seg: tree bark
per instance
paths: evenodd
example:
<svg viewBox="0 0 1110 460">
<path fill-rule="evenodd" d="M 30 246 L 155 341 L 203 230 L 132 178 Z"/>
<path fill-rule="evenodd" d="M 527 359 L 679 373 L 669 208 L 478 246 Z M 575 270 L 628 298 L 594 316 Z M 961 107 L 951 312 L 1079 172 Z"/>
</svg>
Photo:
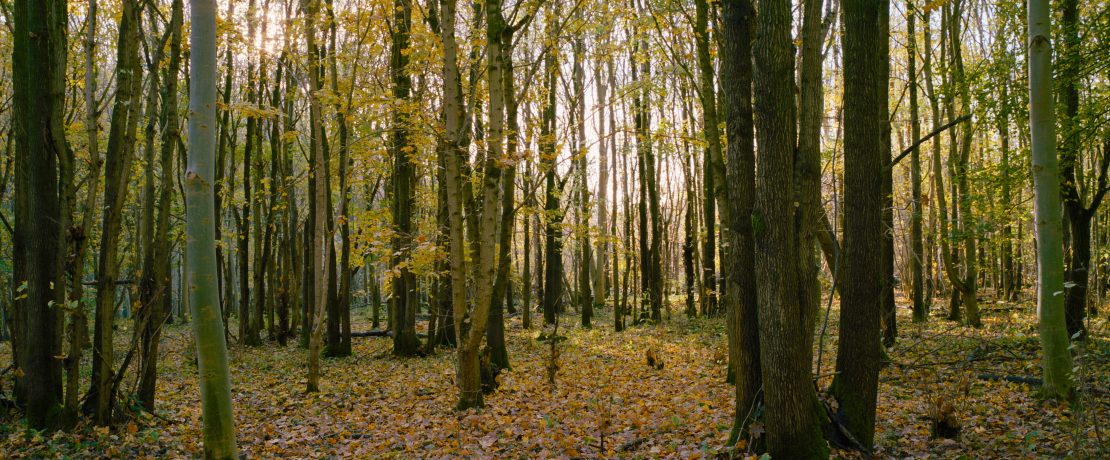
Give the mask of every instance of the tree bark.
<svg viewBox="0 0 1110 460">
<path fill-rule="evenodd" d="M 393 281 L 393 306 L 390 319 L 390 329 L 394 331 L 393 342 L 393 354 L 397 356 L 414 356 L 419 354 L 421 345 L 415 329 L 415 319 L 418 299 L 415 275 L 403 264 L 410 259 L 414 232 L 413 213 L 415 205 L 416 165 L 413 157 L 416 148 L 410 141 L 408 121 L 401 108 L 393 108 L 392 148 L 393 157 L 393 219 L 394 233 L 392 245 L 394 253 L 392 263 L 397 273 Z M 406 51 L 409 47 L 409 37 L 412 7 L 411 0 L 394 0 L 390 69 L 392 81 L 392 93 L 395 100 L 407 101 L 410 96 L 412 81 L 407 69 L 409 58 Z"/>
<path fill-rule="evenodd" d="M 884 169 L 883 156 L 890 157 L 883 147 L 887 115 L 884 102 L 887 97 L 886 51 L 879 41 L 885 40 L 887 27 L 886 0 L 850 0 L 842 3 L 845 83 L 844 170 L 844 215 L 843 288 L 841 300 L 840 335 L 836 364 L 837 373 L 829 390 L 839 404 L 839 420 L 863 447 L 870 449 L 874 443 L 874 427 L 880 363 L 880 318 L 883 290 L 887 282 L 884 256 L 883 211 L 885 198 L 882 194 L 884 175 L 890 175 L 890 169 Z"/>
<path fill-rule="evenodd" d="M 800 220 L 793 191 L 797 180 L 794 159 L 795 151 L 794 64 L 792 48 L 790 2 L 781 0 L 759 0 L 756 22 L 761 38 L 754 43 L 754 110 L 760 154 L 756 164 L 755 206 L 751 218 L 755 244 L 755 259 L 761 268 L 755 275 L 758 287 L 760 346 L 768 451 L 776 458 L 826 458 L 830 452 L 821 431 L 822 410 L 811 381 L 811 350 L 805 349 L 806 335 L 813 332 L 805 329 L 805 303 L 798 294 L 804 280 L 798 268 L 800 244 L 797 226 Z"/>
<path fill-rule="evenodd" d="M 140 15 L 143 9 L 136 0 L 124 1 L 120 27 L 116 76 L 117 92 L 112 116 L 105 166 L 105 196 L 97 279 L 97 300 L 95 320 L 92 380 L 87 407 L 94 409 L 96 424 L 104 426 L 109 425 L 114 397 L 112 390 L 114 374 L 113 330 L 116 302 L 116 280 L 119 272 L 118 245 L 122 225 L 123 209 L 129 194 L 128 182 L 133 158 L 139 113 L 142 69 L 139 64 Z"/>
<path fill-rule="evenodd" d="M 1028 5 L 1029 60 L 1028 64 L 1030 115 L 1030 127 L 1035 198 L 1035 211 L 1038 270 L 1038 311 L 1040 338 L 1042 349 L 1043 384 L 1041 390 L 1044 395 L 1054 398 L 1071 398 L 1074 394 L 1071 372 L 1072 366 L 1064 306 L 1064 280 L 1061 200 L 1056 155 L 1055 117 L 1052 90 L 1052 55 L 1049 2 L 1045 0 L 1031 0 Z"/>
<path fill-rule="evenodd" d="M 67 2 L 63 0 L 19 0 L 14 3 L 12 68 L 13 102 L 12 134 L 15 139 L 15 225 L 13 237 L 13 280 L 17 280 L 13 291 L 13 358 L 18 370 L 16 374 L 16 397 L 24 405 L 28 424 L 31 428 L 52 430 L 62 427 L 62 398 L 61 361 L 54 357 L 62 351 L 58 345 L 61 335 L 57 303 L 65 301 L 64 289 L 53 290 L 53 285 L 62 286 L 65 236 L 61 225 L 63 208 L 59 194 L 59 159 L 66 155 L 67 148 L 63 118 L 67 51 Z"/>
<path fill-rule="evenodd" d="M 194 340 L 196 345 L 201 400 L 205 459 L 238 459 L 224 331 L 220 312 L 216 260 L 214 192 L 213 188 L 216 110 L 216 0 L 191 0 L 190 81 L 189 153 L 185 184 L 186 200 L 186 233 L 190 242 L 186 247 L 187 282 Z"/>
</svg>

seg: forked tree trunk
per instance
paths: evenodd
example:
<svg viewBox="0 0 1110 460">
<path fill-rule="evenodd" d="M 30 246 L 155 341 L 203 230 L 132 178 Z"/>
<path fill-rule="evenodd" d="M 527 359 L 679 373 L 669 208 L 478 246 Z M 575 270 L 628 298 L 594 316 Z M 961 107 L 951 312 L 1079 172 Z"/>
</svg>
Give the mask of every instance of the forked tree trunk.
<svg viewBox="0 0 1110 460">
<path fill-rule="evenodd" d="M 822 434 L 823 409 L 818 401 L 811 379 L 811 350 L 806 349 L 806 335 L 813 332 L 805 329 L 805 304 L 797 294 L 804 280 L 799 269 L 798 209 L 793 191 L 798 180 L 795 167 L 795 151 L 794 65 L 792 49 L 790 1 L 781 0 L 759 0 L 756 22 L 761 37 L 754 45 L 755 123 L 760 154 L 757 159 L 755 207 L 752 216 L 756 260 L 761 269 L 754 274 L 758 285 L 760 346 L 768 451 L 776 458 L 824 458 L 828 456 L 828 446 Z"/>
<path fill-rule="evenodd" d="M 158 349 L 162 327 L 170 313 L 164 306 L 170 298 L 170 285 L 168 277 L 170 264 L 170 242 L 169 238 L 170 220 L 170 207 L 174 191 L 173 180 L 174 156 L 180 131 L 178 116 L 178 86 L 180 67 L 181 31 L 183 20 L 183 0 L 174 0 L 171 8 L 169 62 L 162 94 L 163 107 L 161 111 L 162 129 L 160 168 L 160 193 L 154 232 L 155 238 L 150 269 L 152 281 L 150 288 L 153 295 L 142 307 L 149 310 L 148 319 L 139 322 L 145 326 L 142 335 L 140 366 L 139 399 L 147 411 L 153 411 L 154 407 L 157 373 Z"/>
<path fill-rule="evenodd" d="M 113 327 L 116 303 L 116 281 L 119 270 L 118 249 L 124 209 L 129 193 L 128 181 L 133 158 L 140 104 L 138 96 L 141 89 L 141 68 L 139 64 L 139 45 L 141 5 L 136 0 L 124 1 L 120 27 L 116 77 L 117 89 L 110 130 L 105 171 L 105 195 L 97 279 L 97 299 L 95 320 L 92 380 L 88 404 L 94 411 L 96 424 L 104 426 L 109 425 L 114 397 L 112 380 L 114 376 Z"/>
</svg>

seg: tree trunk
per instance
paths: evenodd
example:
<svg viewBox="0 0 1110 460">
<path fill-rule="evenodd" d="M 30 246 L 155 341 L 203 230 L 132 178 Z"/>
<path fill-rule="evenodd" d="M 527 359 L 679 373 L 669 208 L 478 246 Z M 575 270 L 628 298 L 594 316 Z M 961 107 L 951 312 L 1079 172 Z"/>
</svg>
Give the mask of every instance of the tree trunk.
<svg viewBox="0 0 1110 460">
<path fill-rule="evenodd" d="M 186 201 L 186 233 L 191 244 L 186 245 L 187 282 L 191 309 L 194 341 L 196 345 L 202 411 L 205 459 L 238 459 L 225 338 L 219 305 L 214 226 L 215 215 L 213 182 L 214 166 L 216 107 L 216 0 L 191 0 L 190 83 L 189 152 L 185 183 Z"/>
<path fill-rule="evenodd" d="M 62 395 L 61 361 L 54 357 L 61 352 L 59 344 L 62 333 L 55 303 L 65 302 L 64 289 L 53 290 L 53 285 L 63 286 L 63 262 L 65 255 L 62 199 L 59 195 L 59 159 L 67 155 L 63 115 L 66 83 L 67 27 L 67 2 L 63 0 L 17 0 L 13 9 L 13 46 L 12 65 L 13 103 L 12 134 L 15 139 L 15 224 L 13 239 L 13 280 L 17 280 L 13 292 L 13 360 L 17 367 L 16 397 L 24 406 L 28 424 L 31 428 L 52 430 L 62 427 L 61 405 Z"/>
<path fill-rule="evenodd" d="M 416 335 L 415 322 L 416 310 L 418 306 L 417 289 L 415 276 L 408 267 L 401 265 L 411 257 L 412 242 L 415 229 L 413 222 L 416 180 L 415 172 L 416 164 L 412 156 L 415 152 L 415 146 L 411 144 L 407 117 L 395 108 L 393 115 L 392 146 L 393 160 L 393 224 L 395 232 L 392 243 L 394 254 L 392 263 L 398 273 L 393 281 L 393 307 L 390 319 L 390 328 L 393 332 L 393 354 L 397 356 L 414 356 L 420 353 L 421 342 Z M 405 101 L 409 99 L 412 83 L 407 67 L 412 4 L 410 0 L 394 0 L 393 31 L 392 36 L 390 69 L 392 78 L 392 93 L 395 100 Z"/>
<path fill-rule="evenodd" d="M 704 176 L 704 193 L 703 208 L 706 238 L 703 244 L 703 280 L 705 287 L 701 301 L 702 314 L 715 316 L 717 312 L 717 292 L 715 268 L 715 255 L 717 246 L 715 238 L 716 204 L 721 201 L 722 220 L 726 219 L 727 205 L 723 202 L 726 198 L 724 189 L 727 185 L 720 180 L 724 174 L 724 167 L 714 82 L 714 71 L 709 49 L 708 16 L 708 2 L 704 0 L 695 0 L 695 16 L 694 31 L 699 73 L 699 97 L 702 107 L 702 117 L 704 137 L 708 146 L 705 159 Z"/>
<path fill-rule="evenodd" d="M 882 44 L 888 27 L 885 0 L 851 0 L 843 3 L 844 70 L 845 74 L 844 179 L 844 245 L 843 290 L 841 300 L 840 333 L 835 376 L 829 391 L 839 403 L 838 420 L 867 449 L 874 445 L 874 427 L 880 363 L 880 347 L 876 340 L 880 335 L 880 317 L 882 300 L 886 271 L 884 256 L 883 211 L 885 198 L 882 194 L 884 175 L 890 175 L 890 169 L 884 169 L 883 155 L 890 156 L 883 148 L 887 115 L 884 102 L 887 97 L 886 51 Z"/>
<path fill-rule="evenodd" d="M 94 342 L 92 380 L 87 407 L 94 409 L 96 424 L 104 426 L 109 425 L 114 397 L 112 390 L 114 374 L 113 327 L 116 304 L 116 281 L 119 270 L 118 249 L 124 208 L 129 194 L 128 182 L 133 158 L 140 104 L 138 97 L 142 85 L 139 58 L 140 17 L 142 8 L 136 0 L 124 1 L 120 27 L 116 79 L 117 89 L 110 130 L 105 170 L 105 196 L 97 279 L 97 298 Z"/>
<path fill-rule="evenodd" d="M 930 256 L 924 253 L 922 222 L 922 203 L 920 146 L 914 145 L 911 154 L 911 183 L 910 260 L 912 281 L 911 304 L 914 322 L 927 322 L 929 307 L 924 300 L 925 278 L 923 268 L 924 259 Z M 912 0 L 907 1 L 907 52 L 908 56 L 909 104 L 911 128 L 910 139 L 914 142 L 921 138 L 918 99 L 916 22 L 917 10 Z"/>
<path fill-rule="evenodd" d="M 316 205 L 312 216 L 314 228 L 311 246 L 314 258 L 312 262 L 313 272 L 313 316 L 305 325 L 311 329 L 308 339 L 308 375 L 306 392 L 319 392 L 319 385 L 321 342 L 324 323 L 324 314 L 327 309 L 328 300 L 328 254 L 330 235 L 327 219 L 327 167 L 323 143 L 323 125 L 320 103 L 315 93 L 320 90 L 319 59 L 317 52 L 315 21 L 319 10 L 319 0 L 305 0 L 301 7 L 305 18 L 305 33 L 309 54 L 309 82 L 308 95 L 312 130 L 311 134 L 313 158 L 311 174 L 316 179 L 312 198 Z"/>
<path fill-rule="evenodd" d="M 756 260 L 761 269 L 754 274 L 758 284 L 760 347 L 768 449 L 775 458 L 824 458 L 828 456 L 828 446 L 821 432 L 822 409 L 813 388 L 809 357 L 813 352 L 806 349 L 806 314 L 804 302 L 797 294 L 804 280 L 799 267 L 798 207 L 792 191 L 796 183 L 794 158 L 795 152 L 794 66 L 792 52 L 790 1 L 759 0 L 756 22 L 761 37 L 754 45 L 755 123 L 760 154 L 757 159 L 755 207 L 752 216 Z"/>
<path fill-rule="evenodd" d="M 66 363 L 65 403 L 66 425 L 73 426 L 78 422 L 79 389 L 82 353 L 88 342 L 88 330 L 86 310 L 80 303 L 84 297 L 84 276 L 91 231 L 98 207 L 101 159 L 99 155 L 99 104 L 96 98 L 97 76 L 96 38 L 98 0 L 90 0 L 87 12 L 86 37 L 84 42 L 85 58 L 85 102 L 89 163 L 89 182 L 85 198 L 85 206 L 79 227 L 75 227 L 79 233 L 71 236 L 73 242 L 68 303 L 77 302 L 80 307 L 73 309 L 68 329 L 69 345 Z M 76 194 L 76 188 L 71 188 L 72 192 Z"/>
<path fill-rule="evenodd" d="M 141 307 L 148 310 L 146 318 L 138 322 L 146 327 L 142 334 L 140 365 L 139 400 L 147 411 L 153 411 L 154 407 L 157 373 L 158 349 L 162 328 L 170 312 L 163 307 L 170 298 L 168 273 L 170 261 L 170 207 L 174 191 L 172 177 L 175 151 L 179 134 L 178 105 L 178 86 L 180 67 L 181 31 L 183 20 L 183 0 L 174 0 L 171 9 L 169 63 L 162 92 L 163 107 L 161 111 L 162 129 L 160 168 L 160 193 L 154 234 L 159 236 L 154 242 L 151 263 L 144 268 L 144 276 L 149 272 L 151 297 L 143 301 Z"/>
<path fill-rule="evenodd" d="M 334 309 L 338 316 L 334 321 L 337 326 L 333 332 L 332 321 L 329 316 L 327 356 L 351 356 L 351 326 L 350 322 L 351 298 L 351 283 L 352 273 L 350 261 L 351 239 L 348 210 L 350 198 L 348 170 L 350 163 L 349 129 L 347 123 L 347 118 L 351 108 L 351 92 L 347 93 L 345 106 L 336 100 L 335 106 L 339 140 L 339 164 L 338 168 L 340 197 L 340 223 L 339 228 L 341 240 L 338 280 L 338 301 Z M 331 90 L 337 95 L 341 94 L 338 80 L 337 47 L 337 29 L 334 11 L 333 0 L 327 0 L 327 12 L 329 20 L 328 30 L 332 51 L 328 56 L 331 78 Z M 357 82 L 359 66 L 356 62 L 351 72 L 350 91 L 354 89 Z M 356 46 L 356 56 L 361 48 L 361 40 Z"/>
<path fill-rule="evenodd" d="M 557 65 L 553 50 L 546 53 L 544 60 L 544 85 L 548 95 L 542 106 L 540 142 L 540 152 L 541 168 L 544 172 L 545 184 L 545 201 L 544 205 L 545 239 L 543 298 L 544 325 L 555 324 L 555 316 L 562 311 L 560 304 L 563 293 L 563 263 L 562 259 L 563 245 L 562 227 L 563 213 L 561 207 L 562 184 L 556 178 L 556 159 L 557 153 L 554 138 L 556 129 L 557 97 L 556 77 Z"/>
<path fill-rule="evenodd" d="M 1062 292 L 1065 288 L 1064 281 L 1061 197 L 1056 155 L 1055 117 L 1052 90 L 1052 54 L 1049 1 L 1033 0 L 1028 3 L 1029 71 L 1030 128 L 1035 198 L 1035 212 L 1038 271 L 1038 304 L 1039 328 L 1042 353 L 1043 382 L 1041 390 L 1044 395 L 1053 398 L 1070 399 L 1074 394 L 1071 372 L 1072 366 Z"/>
<path fill-rule="evenodd" d="M 572 41 L 573 58 L 572 69 L 573 105 L 572 128 L 574 135 L 575 180 L 576 184 L 576 209 L 575 213 L 578 245 L 577 256 L 578 300 L 581 316 L 581 325 L 585 328 L 592 328 L 593 306 L 594 306 L 591 271 L 593 267 L 589 223 L 589 192 L 587 178 L 587 149 L 585 143 L 585 74 L 583 66 L 584 42 L 579 34 Z"/>
<path fill-rule="evenodd" d="M 489 317 L 489 310 L 492 305 L 496 266 L 497 237 L 499 229 L 502 199 L 502 174 L 499 163 L 503 161 L 504 120 L 505 112 L 504 62 L 502 40 L 506 27 L 499 0 L 486 0 L 487 73 L 489 89 L 489 134 L 481 194 L 481 215 L 479 219 L 479 231 L 475 236 L 477 252 L 473 278 L 475 287 L 474 308 L 470 313 L 471 322 L 466 330 L 459 324 L 456 328 L 459 334 L 457 378 L 459 386 L 459 401 L 456 408 L 460 410 L 484 406 L 481 385 L 479 361 L 479 349 Z M 458 172 L 460 156 L 451 156 L 451 172 Z M 453 183 L 452 190 L 459 190 L 458 181 L 460 174 L 448 174 Z M 451 200 L 453 215 L 458 210 L 459 200 Z M 455 310 L 456 318 L 463 318 L 465 311 Z M 462 290 L 466 286 L 453 284 L 453 289 Z M 453 6 L 444 8 L 444 12 L 455 10 Z M 458 238 L 452 240 L 456 243 L 461 243 Z M 454 33 L 453 23 L 449 30 Z M 466 307 L 456 303 L 456 307 Z"/>
<path fill-rule="evenodd" d="M 955 154 L 955 187 L 954 200 L 958 200 L 957 205 L 964 248 L 963 258 L 965 269 L 963 284 L 964 289 L 961 290 L 962 308 L 968 325 L 976 328 L 981 327 L 981 323 L 977 300 L 978 270 L 978 236 L 971 210 L 972 199 L 969 189 L 969 160 L 973 131 L 970 121 L 962 129 L 958 152 L 949 152 Z M 952 63 L 952 77 L 961 101 L 961 112 L 970 114 L 971 104 L 967 79 L 964 72 L 961 44 L 960 24 L 961 16 L 961 0 L 950 4 L 949 32 L 950 36 L 949 40 Z"/>
<path fill-rule="evenodd" d="M 608 295 L 607 277 L 608 269 L 608 243 L 607 238 L 611 237 L 609 230 L 608 189 L 609 171 L 607 148 L 610 144 L 606 130 L 605 119 L 605 107 L 608 103 L 607 98 L 608 87 L 602 77 L 602 63 L 604 58 L 599 55 L 594 68 L 594 83 L 596 87 L 597 124 L 598 152 L 597 207 L 598 211 L 596 225 L 599 235 L 595 243 L 596 264 L 592 271 L 593 277 L 594 305 L 604 309 Z M 608 34 L 603 40 L 608 41 Z"/>
</svg>

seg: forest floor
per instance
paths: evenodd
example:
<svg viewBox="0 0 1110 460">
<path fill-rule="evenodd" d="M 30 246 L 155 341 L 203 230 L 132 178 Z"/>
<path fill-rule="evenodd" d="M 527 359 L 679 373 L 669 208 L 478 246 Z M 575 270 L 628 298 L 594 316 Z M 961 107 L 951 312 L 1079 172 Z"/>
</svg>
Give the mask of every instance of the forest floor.
<svg viewBox="0 0 1110 460">
<path fill-rule="evenodd" d="M 355 338 L 352 357 L 324 360 L 321 392 L 305 395 L 306 351 L 296 346 L 231 347 L 232 379 L 240 449 L 245 458 L 670 458 L 745 457 L 744 441 L 735 449 L 725 448 L 733 413 L 733 388 L 725 383 L 726 339 L 722 320 L 687 319 L 678 313 L 659 327 L 633 327 L 622 333 L 612 332 L 611 317 L 603 313 L 592 330 L 577 328 L 575 316 L 563 316 L 556 383 L 550 386 L 547 375 L 550 345 L 537 340 L 540 330 L 522 330 L 519 315 L 508 318 L 508 343 L 512 369 L 501 374 L 498 389 L 486 397 L 486 410 L 455 412 L 454 354 L 448 349 L 426 358 L 391 358 L 391 341 L 385 338 Z M 1034 385 L 981 379 L 980 375 L 1040 377 L 1034 308 L 1028 304 L 984 304 L 984 327 L 976 331 L 935 316 L 925 325 L 911 324 L 907 308 L 899 308 L 900 335 L 881 374 L 875 451 L 879 458 L 1041 458 L 1046 457 L 1107 458 L 1110 451 L 1110 409 L 1110 345 L 1106 321 L 1093 320 L 1093 339 L 1080 349 L 1081 404 L 1074 406 L 1039 399 Z M 110 430 L 82 424 L 72 433 L 42 433 L 26 429 L 14 409 L 0 411 L 0 458 L 195 458 L 201 454 L 201 415 L 189 326 L 168 325 L 162 351 L 156 415 L 136 415 Z M 947 403 L 962 428 L 957 440 L 931 438 L 929 414 Z M 835 363 L 837 311 L 833 309 L 824 337 L 819 387 L 827 387 Z M 649 349 L 665 363 L 663 369 L 648 367 L 644 355 Z M 125 321 L 117 331 L 122 349 L 130 334 Z M 355 331 L 369 331 L 369 322 L 356 313 Z M 10 362 L 10 344 L 0 345 L 0 362 Z M 837 451 L 839 457 L 860 458 L 860 453 Z M 130 391 L 135 382 L 128 376 L 123 386 Z"/>
</svg>

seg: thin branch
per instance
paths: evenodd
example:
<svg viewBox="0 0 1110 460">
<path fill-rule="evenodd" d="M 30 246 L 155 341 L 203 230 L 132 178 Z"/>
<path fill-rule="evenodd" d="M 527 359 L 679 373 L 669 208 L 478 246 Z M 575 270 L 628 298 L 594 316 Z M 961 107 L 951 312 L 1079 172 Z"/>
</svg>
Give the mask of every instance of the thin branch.
<svg viewBox="0 0 1110 460">
<path fill-rule="evenodd" d="M 971 114 L 966 114 L 955 119 L 940 127 L 939 127 L 915 142 L 905 149 L 896 157 L 891 161 L 891 168 L 901 160 L 922 144 L 935 136 L 960 123 L 971 119 Z"/>
</svg>

